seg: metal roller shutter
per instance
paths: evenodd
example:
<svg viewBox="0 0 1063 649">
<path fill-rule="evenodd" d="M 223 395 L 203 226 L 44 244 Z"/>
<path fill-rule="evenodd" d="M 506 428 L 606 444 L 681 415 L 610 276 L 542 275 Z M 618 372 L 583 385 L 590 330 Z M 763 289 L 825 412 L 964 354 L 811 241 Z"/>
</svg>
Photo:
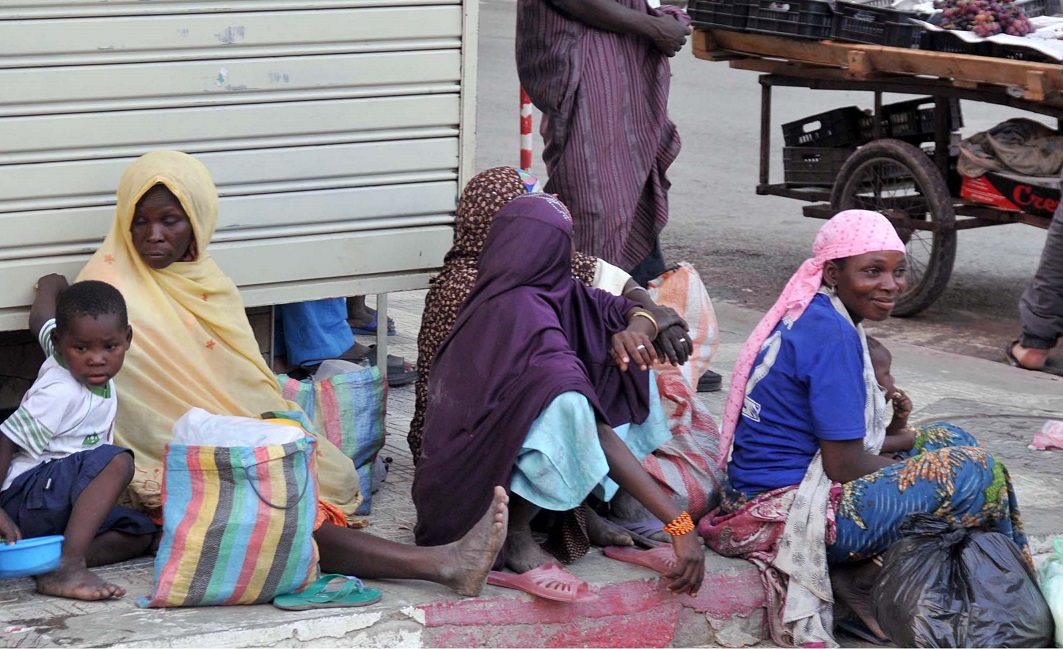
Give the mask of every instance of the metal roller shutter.
<svg viewBox="0 0 1063 649">
<path fill-rule="evenodd" d="M 472 166 L 475 69 L 475 49 L 476 3 L 457 0 L 328 1 L 294 0 L 5 0 L 0 5 L 0 284 L 0 330 L 23 328 L 35 278 L 50 271 L 73 277 L 110 227 L 117 180 L 127 163 L 148 150 L 173 147 L 198 156 L 212 172 L 222 197 L 220 223 L 210 251 L 240 286 L 248 306 L 422 287 L 450 245 L 455 197 Z"/>
</svg>

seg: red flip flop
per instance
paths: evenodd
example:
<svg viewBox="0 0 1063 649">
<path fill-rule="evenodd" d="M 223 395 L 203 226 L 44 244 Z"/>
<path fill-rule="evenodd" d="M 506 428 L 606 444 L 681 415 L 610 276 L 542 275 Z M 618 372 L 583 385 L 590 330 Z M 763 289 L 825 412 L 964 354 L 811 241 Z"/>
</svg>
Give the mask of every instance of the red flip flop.
<svg viewBox="0 0 1063 649">
<path fill-rule="evenodd" d="M 522 591 L 537 597 L 562 602 L 571 602 L 597 599 L 596 595 L 590 592 L 588 584 L 565 570 L 560 565 L 551 562 L 521 574 L 497 571 L 490 571 L 487 578 L 488 584 Z"/>
<path fill-rule="evenodd" d="M 603 548 L 605 555 L 614 559 L 648 568 L 665 577 L 676 568 L 678 561 L 676 554 L 671 546 L 662 546 L 647 550 L 638 550 L 632 547 L 620 546 L 611 546 Z"/>
</svg>

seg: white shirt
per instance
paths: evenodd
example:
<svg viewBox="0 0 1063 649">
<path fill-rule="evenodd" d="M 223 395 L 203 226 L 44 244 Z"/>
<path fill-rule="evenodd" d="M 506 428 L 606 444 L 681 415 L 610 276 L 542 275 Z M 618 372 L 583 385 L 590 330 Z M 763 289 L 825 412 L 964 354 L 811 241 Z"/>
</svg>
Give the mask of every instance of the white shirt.
<svg viewBox="0 0 1063 649">
<path fill-rule="evenodd" d="M 597 259 L 595 272 L 592 283 L 592 287 L 597 288 L 618 296 L 623 295 L 624 289 L 631 278 L 631 276 L 623 270 L 600 259 Z"/>
<path fill-rule="evenodd" d="M 38 340 L 48 357 L 16 412 L 0 425 L 0 431 L 19 447 L 14 456 L 1 490 L 7 490 L 18 476 L 49 461 L 66 457 L 113 441 L 113 428 L 117 410 L 117 395 L 113 380 L 100 388 L 90 388 L 76 380 L 58 360 L 51 343 L 51 331 L 56 327 L 53 319 L 43 326 Z"/>
</svg>

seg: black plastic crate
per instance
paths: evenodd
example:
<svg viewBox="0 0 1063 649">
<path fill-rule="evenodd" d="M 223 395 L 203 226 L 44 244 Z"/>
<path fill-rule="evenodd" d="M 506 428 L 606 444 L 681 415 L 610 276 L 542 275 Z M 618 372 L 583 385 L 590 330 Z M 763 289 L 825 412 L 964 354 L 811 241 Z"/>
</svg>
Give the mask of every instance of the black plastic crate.
<svg viewBox="0 0 1063 649">
<path fill-rule="evenodd" d="M 991 48 L 991 55 L 997 58 L 1001 58 L 1033 62 L 1057 64 L 1061 63 L 1052 57 L 1036 50 L 1019 46 L 1010 45 L 995 43 L 987 43 Z"/>
<path fill-rule="evenodd" d="M 785 146 L 783 150 L 784 181 L 789 186 L 832 186 L 843 164 L 854 151 L 856 147 L 797 147 Z"/>
<path fill-rule="evenodd" d="M 855 105 L 814 115 L 782 125 L 784 144 L 789 147 L 836 147 L 855 146 L 867 140 L 861 134 L 861 121 L 867 115 Z"/>
<path fill-rule="evenodd" d="M 884 105 L 882 111 L 882 117 L 888 129 L 883 130 L 889 137 L 918 142 L 933 140 L 935 133 L 935 101 L 932 96 Z M 950 111 L 950 130 L 955 131 L 963 127 L 963 122 L 958 99 L 949 99 Z"/>
<path fill-rule="evenodd" d="M 818 0 L 753 0 L 750 8 L 746 27 L 749 32 L 783 36 L 794 38 L 821 40 L 830 38 L 832 25 L 832 11 L 829 3 Z"/>
<path fill-rule="evenodd" d="M 687 11 L 691 18 L 693 23 L 697 27 L 735 31 L 745 31 L 750 7 L 750 0 L 690 0 Z"/>
<path fill-rule="evenodd" d="M 923 28 L 909 20 L 915 15 L 885 7 L 875 6 L 876 2 L 849 2 L 839 0 L 835 3 L 831 37 L 836 40 L 849 41 L 912 49 L 919 49 Z"/>
<path fill-rule="evenodd" d="M 957 54 L 980 56 L 992 56 L 992 44 L 988 42 L 980 42 L 970 43 L 963 40 L 948 31 L 938 31 L 922 30 L 920 49 Z"/>
</svg>

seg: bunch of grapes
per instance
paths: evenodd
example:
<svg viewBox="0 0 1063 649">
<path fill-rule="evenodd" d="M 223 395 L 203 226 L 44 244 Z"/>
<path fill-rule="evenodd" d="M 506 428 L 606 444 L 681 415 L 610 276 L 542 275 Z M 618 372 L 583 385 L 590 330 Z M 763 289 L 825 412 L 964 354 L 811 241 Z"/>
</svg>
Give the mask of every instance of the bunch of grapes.
<svg viewBox="0 0 1063 649">
<path fill-rule="evenodd" d="M 1033 31 L 1033 27 L 1021 8 L 1015 4 L 1014 0 L 935 0 L 934 8 L 942 10 L 942 20 L 940 25 L 943 29 L 973 31 L 979 37 L 987 37 L 1002 33 L 1015 36 L 1024 36 Z"/>
</svg>

